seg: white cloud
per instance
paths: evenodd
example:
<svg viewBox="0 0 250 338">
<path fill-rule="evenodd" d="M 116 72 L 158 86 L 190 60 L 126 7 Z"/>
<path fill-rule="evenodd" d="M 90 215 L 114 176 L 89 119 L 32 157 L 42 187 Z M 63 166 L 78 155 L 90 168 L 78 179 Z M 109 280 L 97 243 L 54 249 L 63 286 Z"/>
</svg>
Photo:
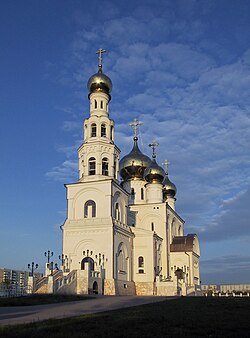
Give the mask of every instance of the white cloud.
<svg viewBox="0 0 250 338">
<path fill-rule="evenodd" d="M 46 177 L 47 177 L 56 181 L 64 182 L 65 183 L 70 181 L 74 182 L 77 180 L 78 166 L 78 161 L 66 160 L 60 166 L 56 166 L 46 173 Z"/>
</svg>

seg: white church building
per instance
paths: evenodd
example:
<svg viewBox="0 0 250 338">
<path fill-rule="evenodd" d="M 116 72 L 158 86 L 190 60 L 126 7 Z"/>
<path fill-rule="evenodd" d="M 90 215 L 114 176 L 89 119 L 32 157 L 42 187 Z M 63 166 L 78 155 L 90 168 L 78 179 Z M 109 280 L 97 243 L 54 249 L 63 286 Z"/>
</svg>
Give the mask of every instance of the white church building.
<svg viewBox="0 0 250 338">
<path fill-rule="evenodd" d="M 100 48 L 98 72 L 88 79 L 88 96 L 90 104 L 89 115 L 83 122 L 84 140 L 78 150 L 79 166 L 79 178 L 77 182 L 65 185 L 67 192 L 67 216 L 65 222 L 61 227 L 63 236 L 62 263 L 60 271 L 50 278 L 54 292 L 83 294 L 94 293 L 109 295 L 181 295 L 194 294 L 200 285 L 199 262 L 200 252 L 197 234 L 184 234 L 184 221 L 175 210 L 176 198 L 176 186 L 169 180 L 166 160 L 166 171 L 156 162 L 156 148 L 158 144 L 154 141 L 149 145 L 152 149 L 152 158 L 142 153 L 138 145 L 138 128 L 141 123 L 135 119 L 130 125 L 134 131 L 132 151 L 120 158 L 120 151 L 115 142 L 115 122 L 110 118 L 109 109 L 112 86 L 111 79 L 102 72 L 102 55 L 104 51 Z"/>
</svg>

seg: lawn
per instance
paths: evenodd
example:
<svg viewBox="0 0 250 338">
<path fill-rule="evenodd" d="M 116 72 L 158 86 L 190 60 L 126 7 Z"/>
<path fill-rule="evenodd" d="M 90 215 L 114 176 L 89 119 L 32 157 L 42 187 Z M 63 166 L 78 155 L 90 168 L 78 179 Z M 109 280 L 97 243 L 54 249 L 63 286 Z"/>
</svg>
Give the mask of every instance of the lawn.
<svg viewBox="0 0 250 338">
<path fill-rule="evenodd" d="M 187 297 L 178 299 L 151 304 L 108 312 L 63 319 L 61 320 L 51 320 L 23 325 L 19 325 L 12 327 L 0 327 L 0 336 L 6 338 L 14 337 L 25 338 L 31 337 L 42 338 L 47 337 L 52 338 L 99 337 L 97 338 L 126 337 L 132 338 L 151 337 L 207 337 L 211 338 L 218 337 L 250 337 L 250 298 L 211 298 L 199 297 L 195 298 Z"/>
<path fill-rule="evenodd" d="M 78 301 L 93 298 L 95 297 L 84 296 L 74 295 L 57 295 L 37 294 L 33 294 L 35 295 L 30 295 L 18 297 L 6 298 L 0 298 L 0 307 L 13 306 L 26 306 L 35 305 L 50 304 L 62 302 Z"/>
</svg>

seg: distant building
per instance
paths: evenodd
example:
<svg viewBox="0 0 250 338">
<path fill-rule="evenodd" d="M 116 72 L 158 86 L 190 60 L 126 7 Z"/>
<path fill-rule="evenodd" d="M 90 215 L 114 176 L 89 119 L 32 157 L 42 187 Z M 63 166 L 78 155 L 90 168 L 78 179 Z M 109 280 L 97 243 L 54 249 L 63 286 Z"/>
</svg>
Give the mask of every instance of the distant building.
<svg viewBox="0 0 250 338">
<path fill-rule="evenodd" d="M 250 293 L 250 284 L 206 284 L 208 285 L 203 285 L 201 286 L 202 292 L 205 295 L 216 295 L 220 293 L 221 294 L 227 294 L 246 293 Z"/>
<path fill-rule="evenodd" d="M 17 286 L 22 288 L 27 286 L 28 280 L 29 272 L 25 271 L 15 270 L 4 268 L 0 268 L 0 284 L 3 284 L 7 286 Z"/>
</svg>

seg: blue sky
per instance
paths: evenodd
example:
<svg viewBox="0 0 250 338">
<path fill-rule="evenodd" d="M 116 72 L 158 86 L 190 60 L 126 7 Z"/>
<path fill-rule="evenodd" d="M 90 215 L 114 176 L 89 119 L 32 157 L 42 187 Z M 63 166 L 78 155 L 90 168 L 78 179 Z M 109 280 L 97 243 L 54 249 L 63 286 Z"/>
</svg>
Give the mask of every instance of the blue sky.
<svg viewBox="0 0 250 338">
<path fill-rule="evenodd" d="M 115 140 L 124 156 L 132 146 L 132 131 L 127 125 L 135 116 L 144 123 L 140 130 L 140 148 L 149 155 L 148 143 L 154 138 L 160 143 L 158 150 L 158 162 L 162 163 L 166 159 L 170 160 L 169 176 L 178 188 L 176 209 L 186 222 L 185 227 L 186 233 L 196 232 L 199 236 L 201 248 L 201 279 L 203 283 L 250 283 L 250 156 L 249 152 L 250 136 L 250 5 L 248 0 L 232 1 L 228 0 L 204 1 L 187 0 L 177 1 L 100 1 L 30 0 L 16 1 L 12 0 L 0 3 L 0 54 L 1 76 L 0 105 L 1 112 L 0 135 L 1 162 L 0 227 L 0 266 L 25 270 L 29 262 L 36 261 L 42 270 L 45 263 L 44 251 L 54 250 L 54 262 L 61 252 L 61 237 L 60 226 L 64 221 L 66 213 L 66 200 L 64 183 L 77 181 L 77 149 L 82 141 L 82 124 L 89 111 L 86 83 L 88 79 L 97 69 L 96 50 L 101 47 L 109 51 L 104 55 L 104 72 L 111 77 L 113 84 L 112 100 L 110 106 L 110 116 L 116 121 Z"/>
</svg>

